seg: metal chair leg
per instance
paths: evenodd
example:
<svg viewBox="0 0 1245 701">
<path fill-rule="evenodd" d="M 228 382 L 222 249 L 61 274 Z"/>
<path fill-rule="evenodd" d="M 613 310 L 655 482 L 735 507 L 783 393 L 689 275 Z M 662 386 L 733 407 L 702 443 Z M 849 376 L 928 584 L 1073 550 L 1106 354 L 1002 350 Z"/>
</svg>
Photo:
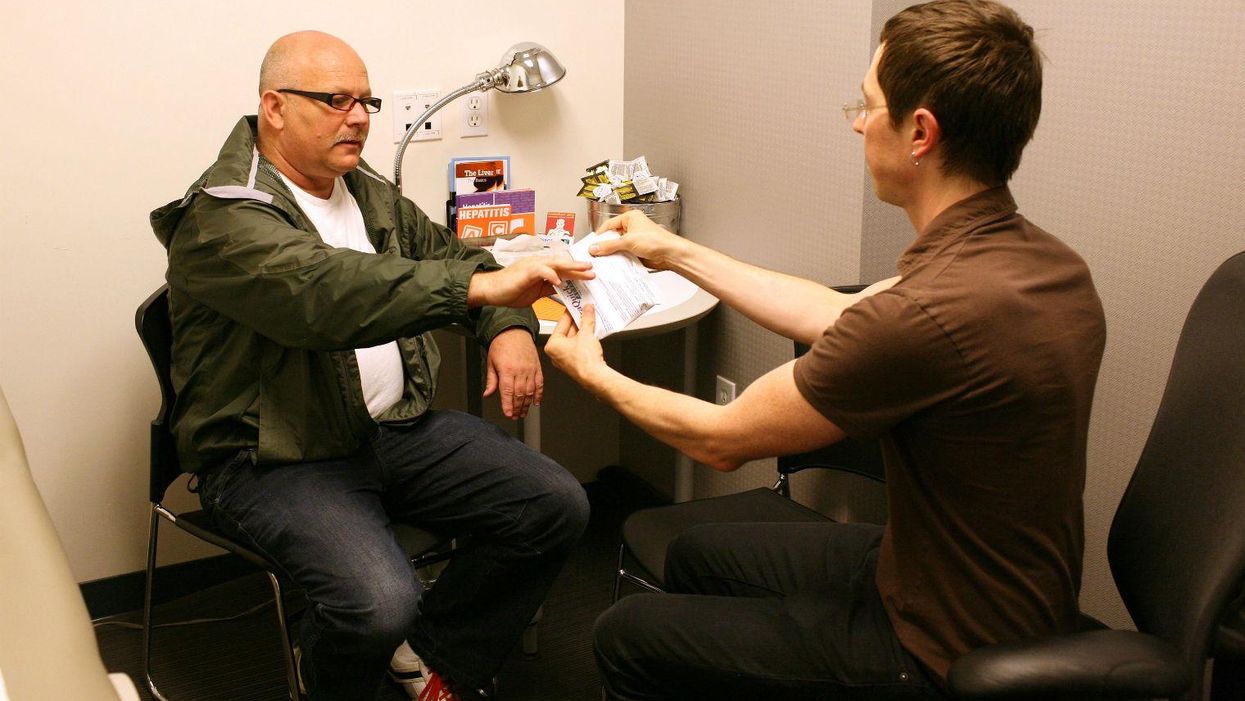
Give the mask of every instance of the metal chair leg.
<svg viewBox="0 0 1245 701">
<path fill-rule="evenodd" d="M 623 580 L 628 581 L 640 587 L 646 591 L 654 593 L 665 593 L 664 589 L 626 570 L 624 563 L 626 551 L 626 544 L 620 545 L 616 571 L 616 576 L 613 595 L 613 603 L 617 603 L 620 596 L 621 585 Z"/>
<path fill-rule="evenodd" d="M 289 634 L 281 585 L 277 576 L 272 572 L 266 570 L 273 591 L 276 615 L 281 636 L 286 670 L 289 697 L 291 701 L 299 701 L 300 697 L 298 672 L 293 653 L 293 645 Z"/>
<path fill-rule="evenodd" d="M 532 657 L 538 654 L 539 630 L 539 625 L 543 617 L 543 604 L 537 611 L 523 632 L 521 639 L 521 649 L 524 655 Z"/>
<path fill-rule="evenodd" d="M 149 544 L 145 582 L 142 623 L 142 664 L 145 681 L 150 692 L 156 701 L 169 701 L 159 690 L 152 677 L 151 670 L 151 655 L 154 624 L 152 619 L 153 605 L 154 574 L 156 568 L 159 524 L 161 519 L 166 512 L 161 505 L 153 503 L 149 529 Z M 279 579 L 274 573 L 266 571 L 273 591 L 275 607 L 284 653 L 288 693 L 291 701 L 299 701 L 301 697 L 297 670 L 293 654 L 292 643 L 288 629 L 282 589 Z"/>
<path fill-rule="evenodd" d="M 153 586 L 156 561 L 159 521 L 161 517 L 158 510 L 157 505 L 153 505 L 151 513 L 149 528 L 149 545 L 145 581 L 142 634 L 142 662 L 145 681 L 154 699 L 158 701 L 167 701 L 166 697 L 161 694 L 151 676 L 151 652 L 153 628 L 152 618 Z"/>
<path fill-rule="evenodd" d="M 613 590 L 612 603 L 617 603 L 620 597 L 621 586 L 625 571 L 624 566 L 624 560 L 626 549 L 625 544 L 620 543 L 616 569 L 616 576 Z"/>
</svg>

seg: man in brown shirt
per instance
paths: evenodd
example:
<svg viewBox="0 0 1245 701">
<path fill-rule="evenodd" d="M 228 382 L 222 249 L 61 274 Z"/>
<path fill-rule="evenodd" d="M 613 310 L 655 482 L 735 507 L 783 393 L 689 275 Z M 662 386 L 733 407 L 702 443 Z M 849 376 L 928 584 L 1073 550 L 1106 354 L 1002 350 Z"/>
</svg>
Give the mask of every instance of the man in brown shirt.
<svg viewBox="0 0 1245 701">
<path fill-rule="evenodd" d="M 795 386 L 813 407 L 849 435 L 882 438 L 891 519 L 881 545 L 877 582 L 887 611 L 905 648 L 942 677 L 953 658 L 983 644 L 1068 630 L 1075 624 L 1083 542 L 1081 498 L 1084 484 L 1085 442 L 1093 391 L 1104 342 L 1102 311 L 1084 262 L 1066 246 L 1019 215 L 1006 187 L 983 191 L 943 211 L 899 259 L 900 282 L 846 310 L 794 367 Z"/>
<path fill-rule="evenodd" d="M 1102 309 L 1085 263 L 1071 249 L 1018 214 L 1007 185 L 1040 112 L 1041 66 L 1032 31 L 1012 10 L 989 0 L 937 0 L 905 10 L 887 22 L 857 103 L 844 110 L 864 139 L 865 158 L 880 199 L 905 209 L 917 237 L 897 264 L 900 275 L 855 296 L 840 295 L 815 283 L 756 268 L 663 231 L 633 212 L 605 225 L 624 234 L 596 252 L 631 251 L 655 267 L 677 270 L 766 328 L 813 346 L 808 354 L 761 377 L 724 408 L 632 381 L 605 365 L 587 313 L 579 330 L 565 318 L 546 347 L 555 364 L 646 431 L 712 468 L 729 471 L 752 459 L 808 450 L 851 436 L 882 438 L 886 460 L 889 520 L 885 528 L 858 524 L 728 524 L 693 528 L 671 545 L 665 577 L 672 594 L 629 596 L 601 617 L 594 635 L 606 690 L 617 699 L 939 697 L 950 661 L 983 644 L 1064 632 L 1075 625 L 1083 546 L 1082 506 L 1088 421 L 1105 335 Z"/>
</svg>

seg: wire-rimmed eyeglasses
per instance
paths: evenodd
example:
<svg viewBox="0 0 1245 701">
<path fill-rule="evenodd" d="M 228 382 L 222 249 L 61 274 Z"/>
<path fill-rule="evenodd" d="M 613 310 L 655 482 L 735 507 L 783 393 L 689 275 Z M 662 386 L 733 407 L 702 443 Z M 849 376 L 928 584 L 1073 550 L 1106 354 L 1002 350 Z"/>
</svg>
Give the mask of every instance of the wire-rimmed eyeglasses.
<svg viewBox="0 0 1245 701">
<path fill-rule="evenodd" d="M 349 94 L 337 93 L 314 92 L 295 89 L 278 89 L 277 92 L 294 94 L 310 98 L 324 103 L 336 110 L 347 112 L 351 110 L 356 103 L 361 104 L 367 113 L 374 114 L 381 110 L 382 99 L 377 97 L 355 97 Z"/>
<path fill-rule="evenodd" d="M 878 104 L 872 105 L 866 104 L 862 98 L 853 103 L 845 103 L 841 108 L 846 121 L 853 123 L 859 118 L 866 115 L 871 110 L 885 108 L 886 104 Z"/>
</svg>

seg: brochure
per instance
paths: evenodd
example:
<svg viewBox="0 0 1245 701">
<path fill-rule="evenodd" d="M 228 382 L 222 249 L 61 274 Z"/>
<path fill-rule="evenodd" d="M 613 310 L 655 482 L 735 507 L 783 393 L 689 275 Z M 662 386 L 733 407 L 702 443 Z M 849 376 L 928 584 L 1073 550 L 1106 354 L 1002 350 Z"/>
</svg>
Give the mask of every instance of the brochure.
<svg viewBox="0 0 1245 701">
<path fill-rule="evenodd" d="M 451 196 L 472 193 L 497 191 L 510 188 L 510 156 L 476 156 L 474 157 L 453 157 L 449 163 L 449 189 Z"/>
<path fill-rule="evenodd" d="M 522 189 L 456 195 L 456 236 L 464 239 L 525 233 L 535 233 L 535 192 L 531 189 Z"/>
</svg>

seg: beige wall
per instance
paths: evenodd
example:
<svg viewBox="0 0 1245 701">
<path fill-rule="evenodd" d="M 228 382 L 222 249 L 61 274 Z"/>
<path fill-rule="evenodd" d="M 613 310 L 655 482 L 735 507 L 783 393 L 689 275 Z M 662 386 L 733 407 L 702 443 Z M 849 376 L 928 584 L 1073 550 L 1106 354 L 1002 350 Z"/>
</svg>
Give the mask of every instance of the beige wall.
<svg viewBox="0 0 1245 701">
<path fill-rule="evenodd" d="M 510 153 L 517 185 L 537 188 L 539 210 L 584 210 L 576 196 L 580 171 L 590 161 L 622 151 L 622 1 L 582 4 L 534 0 L 517 13 L 501 2 L 437 3 L 401 1 L 263 2 L 14 3 L 0 24 L 0 82 L 22 96 L 8 114 L 0 188 L 0 379 L 21 428 L 35 478 L 64 541 L 76 578 L 84 581 L 142 569 L 145 544 L 146 425 L 158 404 L 156 387 L 132 323 L 135 306 L 162 281 L 165 259 L 147 224 L 148 211 L 179 196 L 210 162 L 239 114 L 254 112 L 258 64 L 271 40 L 286 32 L 310 27 L 330 31 L 353 43 L 368 64 L 374 93 L 388 100 L 395 89 L 439 88 L 446 93 L 472 80 L 516 41 L 544 42 L 568 67 L 568 77 L 552 90 L 530 96 L 491 95 L 490 136 L 460 140 L 457 129 L 458 103 L 442 110 L 446 139 L 409 146 L 404 170 L 405 188 L 434 218 L 443 219 L 446 161 L 451 155 Z M 391 105 L 374 120 L 365 158 L 383 174 L 392 171 Z M 200 554 L 171 538 L 168 561 Z"/>
<path fill-rule="evenodd" d="M 1237 0 L 1193 3 L 1049 0 L 1012 0 L 1035 29 L 1047 56 L 1043 119 L 1013 185 L 1023 213 L 1066 240 L 1088 260 L 1106 308 L 1109 338 L 1092 421 L 1086 506 L 1087 552 L 1082 601 L 1085 610 L 1117 626 L 1129 622 L 1106 568 L 1106 530 L 1153 418 L 1183 317 L 1201 283 L 1217 263 L 1244 246 L 1240 173 L 1245 171 L 1245 128 L 1238 116 L 1245 104 L 1244 5 Z M 836 108 L 856 96 L 882 21 L 909 2 L 886 0 L 872 2 L 785 0 L 741 6 L 716 0 L 689 0 L 683 3 L 631 0 L 627 3 L 625 148 L 629 156 L 644 153 L 652 165 L 683 183 L 685 235 L 749 261 L 832 284 L 892 275 L 894 258 L 912 236 L 904 218 L 872 199 L 858 141 Z M 790 356 L 790 348 L 729 311 L 719 311 L 703 324 L 700 359 L 702 398 L 716 373 L 744 385 Z M 763 461 L 726 476 L 698 470 L 695 491 L 700 496 L 757 486 L 772 479 L 772 461 Z M 623 454 L 659 484 L 669 484 L 656 451 L 625 425 Z M 822 501 L 823 485 L 802 483 L 803 499 Z"/>
<path fill-rule="evenodd" d="M 750 262 L 829 283 L 855 283 L 859 274 L 863 166 L 856 138 L 836 109 L 859 91 L 860 56 L 868 56 L 870 11 L 866 3 L 815 0 L 737 3 L 703 0 L 669 3 L 652 0 L 631 0 L 627 3 L 625 148 L 628 158 L 645 154 L 652 169 L 681 183 L 683 235 Z M 769 334 L 729 309 L 719 308 L 700 325 L 699 395 L 711 398 L 715 373 L 736 381 L 739 388 L 792 356 L 792 344 Z M 666 453 L 628 424 L 623 425 L 622 462 L 670 493 L 671 476 Z M 726 475 L 697 471 L 694 490 L 698 496 L 728 492 L 772 481 L 772 460 Z M 677 359 L 680 349 L 673 338 L 650 342 Z M 646 380 L 662 382 L 655 372 L 646 372 L 638 359 L 627 368 Z"/>
<path fill-rule="evenodd" d="M 502 14 L 502 3 L 476 3 L 472 17 L 453 6 L 395 1 L 357 3 L 198 3 L 171 8 L 166 2 L 25 4 L 8 9 L 0 34 L 3 83 L 31 97 L 10 119 L 0 186 L 0 379 L 24 435 L 34 472 L 80 581 L 141 569 L 145 532 L 145 425 L 159 400 L 132 326 L 133 307 L 160 282 L 165 261 L 146 224 L 147 211 L 177 196 L 210 160 L 238 113 L 253 111 L 256 66 L 271 38 L 309 26 L 334 31 L 357 46 L 368 63 L 375 93 L 388 99 L 393 89 L 459 87 L 515 41 L 532 39 L 550 45 L 571 71 L 566 81 L 545 95 L 492 98 L 491 136 L 459 140 L 450 121 L 459 106 L 446 107 L 447 139 L 410 146 L 405 165 L 406 191 L 436 217 L 441 210 L 445 158 L 468 153 L 510 153 L 518 183 L 539 189 L 539 209 L 583 209 L 573 196 L 579 170 L 594 157 L 647 155 L 654 168 L 683 183 L 685 234 L 741 258 L 832 284 L 880 277 L 904 242 L 901 218 L 871 199 L 856 136 L 843 123 L 836 107 L 855 96 L 881 21 L 904 1 L 789 0 L 745 5 L 712 0 L 576 3 L 534 0 L 521 15 Z M 1245 171 L 1245 127 L 1233 116 L 1245 105 L 1244 7 L 1235 0 L 1189 4 L 1014 0 L 1035 27 L 1048 57 L 1044 117 L 1013 186 L 1024 212 L 1074 245 L 1093 267 L 1108 314 L 1109 339 L 1091 432 L 1084 607 L 1114 624 L 1127 620 L 1106 570 L 1104 544 L 1108 523 L 1152 419 L 1183 315 L 1203 277 L 1241 244 L 1239 172 Z M 790 347 L 723 309 L 701 325 L 701 396 L 718 373 L 745 384 L 789 357 Z M 669 491 L 669 455 L 623 426 L 622 460 Z M 768 460 L 727 476 L 697 472 L 697 494 L 721 493 L 768 482 L 773 469 Z M 389 112 L 377 116 L 366 158 L 383 173 L 392 167 Z M 674 336 L 628 351 L 625 365 L 634 369 L 648 353 L 679 353 Z M 605 437 L 589 464 L 609 460 L 611 423 L 602 416 Z M 554 425 L 577 417 L 552 406 Z M 472 40 L 453 39 L 459 25 L 476 32 Z M 170 558 L 197 554 L 175 543 Z M 799 485 L 810 499 L 822 485 Z M 574 394 L 554 377 L 554 392 Z"/>
</svg>

